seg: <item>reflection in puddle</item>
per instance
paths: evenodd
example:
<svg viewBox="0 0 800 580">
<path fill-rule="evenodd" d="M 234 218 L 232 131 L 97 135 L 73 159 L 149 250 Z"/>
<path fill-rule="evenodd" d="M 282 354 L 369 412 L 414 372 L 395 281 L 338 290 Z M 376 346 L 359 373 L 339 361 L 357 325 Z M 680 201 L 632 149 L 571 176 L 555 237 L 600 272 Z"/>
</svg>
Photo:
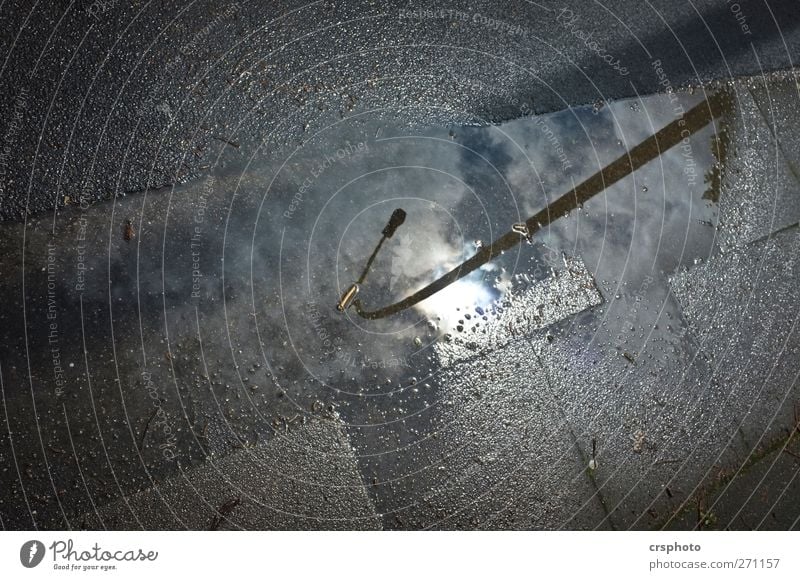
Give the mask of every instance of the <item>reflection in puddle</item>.
<svg viewBox="0 0 800 580">
<path fill-rule="evenodd" d="M 712 117 L 727 107 L 726 98 L 677 93 L 517 120 L 493 127 L 413 128 L 368 115 L 352 116 L 318 134 L 308 133 L 306 145 L 276 163 L 263 161 L 218 172 L 206 182 L 101 204 L 85 212 L 70 206 L 54 216 L 55 228 L 35 218 L 8 239 L 27 243 L 25 287 L 8 275 L 9 303 L 2 327 L 28 328 L 29 349 L 4 354 L 5 386 L 11 419 L 34 416 L 15 401 L 42 398 L 44 443 L 88 459 L 87 471 L 113 482 L 97 452 L 98 436 L 109 443 L 124 491 L 152 485 L 129 458 L 142 454 L 160 480 L 176 475 L 176 463 L 166 463 L 165 449 L 183 465 L 292 438 L 314 464 L 355 446 L 359 471 L 378 511 L 390 518 L 410 501 L 440 501 L 442 487 L 451 486 L 458 509 L 475 491 L 503 492 L 506 476 L 530 486 L 572 466 L 575 442 L 584 450 L 578 469 L 591 468 L 598 479 L 619 468 L 621 482 L 629 456 L 645 470 L 677 433 L 683 450 L 695 442 L 710 416 L 734 417 L 723 405 L 727 399 L 767 400 L 763 397 L 740 397 L 733 371 L 717 377 L 717 364 L 732 341 L 752 331 L 738 328 L 751 311 L 730 308 L 731 296 L 751 291 L 767 312 L 791 312 L 791 275 L 778 266 L 791 252 L 778 247 L 765 267 L 759 262 L 760 242 L 749 247 L 754 261 L 722 266 L 739 258 L 739 246 L 788 224 L 772 217 L 785 208 L 764 195 L 777 189 L 741 158 L 747 127 L 736 118 L 728 135 Z M 753 316 L 765 338 L 758 351 L 778 352 L 779 322 Z M 302 439 L 309 424 L 340 429 L 340 445 Z M 753 207 L 760 205 L 764 219 L 742 233 L 736 224 L 752 224 Z M 751 286 L 760 271 L 771 273 L 767 285 Z M 748 363 L 749 346 L 744 343 L 736 370 Z M 57 357 L 52 356 L 53 323 L 59 328 Z M 74 438 L 49 434 L 61 432 L 66 418 Z M 269 467 L 277 474 L 289 462 L 282 459 Z M 547 497 L 560 491 L 543 487 L 533 491 Z M 27 311 L 13 313 L 24 295 Z"/>
<path fill-rule="evenodd" d="M 544 327 L 609 301 L 652 276 L 659 278 L 710 254 L 715 239 L 716 209 L 697 176 L 708 173 L 714 162 L 710 147 L 716 124 L 711 120 L 724 111 L 727 95 L 703 96 L 676 93 L 594 107 L 577 108 L 546 116 L 546 132 L 541 119 L 523 118 L 494 127 L 461 127 L 454 138 L 447 129 L 412 130 L 364 117 L 348 120 L 331 133 L 310 134 L 308 143 L 279 166 L 247 167 L 226 218 L 225 279 L 253 298 L 253 323 L 239 331 L 253 346 L 251 356 L 263 362 L 299 409 L 308 408 L 306 398 L 323 396 L 343 405 L 343 416 L 357 422 L 387 421 L 427 408 L 431 398 L 418 393 L 435 392 L 439 372 L 454 361 L 519 340 Z M 319 164 L 345 143 L 369 142 L 360 155 L 344 156 L 319 171 Z M 355 397 L 388 398 L 370 411 L 349 405 Z M 223 300 L 234 303 L 238 293 L 227 290 Z M 219 318 L 218 307 L 209 304 L 208 317 Z"/>
<path fill-rule="evenodd" d="M 534 331 L 548 326 L 602 302 L 602 298 L 598 291 L 590 274 L 580 259 L 564 257 L 564 269 L 553 271 L 549 277 L 533 285 L 526 273 L 515 276 L 515 284 L 502 294 L 501 306 L 496 303 L 489 310 L 477 305 L 472 311 L 461 312 L 455 336 L 449 334 L 435 344 L 434 350 L 445 368 L 455 362 L 468 359 L 482 352 L 499 349 L 515 338 L 528 336 Z"/>
<path fill-rule="evenodd" d="M 423 302 L 428 301 L 456 282 L 457 289 L 438 299 L 434 311 L 438 320 L 442 320 L 442 313 L 448 313 L 446 329 L 452 328 L 452 304 L 483 307 L 488 291 L 483 293 L 484 300 L 479 300 L 480 286 L 486 278 L 457 282 L 512 248 L 522 239 L 530 242 L 533 235 L 558 219 L 569 217 L 571 212 L 582 207 L 593 198 L 655 159 L 671 154 L 670 150 L 676 146 L 683 161 L 682 172 L 690 187 L 696 185 L 697 163 L 693 154 L 692 136 L 703 130 L 726 110 L 729 99 L 726 94 L 720 93 L 700 102 L 687 111 L 682 104 L 676 108 L 675 102 L 679 99 L 673 94 L 652 99 L 668 100 L 671 110 L 680 112 L 679 118 L 670 122 L 626 152 L 604 165 L 578 185 L 574 185 L 564 194 L 525 221 L 513 224 L 510 231 L 488 245 L 475 243 L 476 251 L 472 257 L 455 266 L 441 277 L 402 300 L 377 309 L 367 310 L 359 298 L 352 301 L 357 313 L 364 318 L 374 320 L 394 315 Z M 508 287 L 507 281 L 499 281 L 491 286 L 502 297 Z M 631 103 L 630 110 L 638 113 L 640 109 L 637 103 Z M 462 332 L 464 322 L 460 320 L 455 330 Z M 642 184 L 641 193 L 647 193 L 650 189 Z M 430 314 L 430 305 L 422 309 Z M 377 249 L 370 259 L 370 265 L 375 257 Z M 698 220 L 702 224 L 711 224 L 705 220 Z"/>
<path fill-rule="evenodd" d="M 265 347 L 268 362 L 279 371 L 312 380 L 346 403 L 351 396 L 392 397 L 405 414 L 425 407 L 428 398 L 414 395 L 417 382 L 432 388 L 441 369 L 458 360 L 494 349 L 608 300 L 649 276 L 672 272 L 710 253 L 715 238 L 716 207 L 702 196 L 705 185 L 698 180 L 714 163 L 710 148 L 714 117 L 721 113 L 728 98 L 723 93 L 708 98 L 678 93 L 610 104 L 598 112 L 590 108 L 572 109 L 547 117 L 547 133 L 535 119 L 525 118 L 493 127 L 460 128 L 454 140 L 445 129 L 413 133 L 386 125 L 361 157 L 341 160 L 304 192 L 303 203 L 287 221 L 279 210 L 259 214 L 256 239 L 267 239 L 282 231 L 280 257 L 255 247 L 261 266 L 255 273 L 256 298 L 272 283 L 266 272 L 280 271 L 279 306 L 258 307 L 255 320 L 264 335 L 284 338 Z M 342 138 L 355 142 L 376 134 L 372 121 L 352 125 L 352 135 L 315 136 L 261 193 L 270 208 L 307 178 L 305 170 Z M 316 304 L 325 336 L 336 338 L 331 347 L 319 345 L 318 332 L 295 296 Z M 386 410 L 370 420 L 359 411 L 357 421 L 392 420 Z M 403 208 L 402 227 L 390 228 L 396 209 Z M 571 162 L 566 170 L 559 156 L 566 151 Z"/>
<path fill-rule="evenodd" d="M 436 331 L 433 336 L 443 337 L 449 333 L 460 332 L 458 328 L 463 325 L 463 310 L 473 308 L 492 310 L 504 294 L 507 287 L 508 280 L 505 274 L 496 270 L 491 264 L 487 264 L 477 271 L 467 276 L 458 282 L 443 289 L 415 307 L 431 321 L 435 321 L 435 327 Z M 437 276 L 445 273 L 444 267 L 432 273 Z"/>
<path fill-rule="evenodd" d="M 261 160 L 243 168 L 220 170 L 206 185 L 198 184 L 99 205 L 84 215 L 75 208 L 64 208 L 57 220 L 59 289 L 65 328 L 81 328 L 81 321 L 65 319 L 86 312 L 86 352 L 101 354 L 85 359 L 82 344 L 63 345 L 63 360 L 77 363 L 64 370 L 77 385 L 85 362 L 92 376 L 118 377 L 130 389 L 148 372 L 176 432 L 181 425 L 182 447 L 223 452 L 245 440 L 274 437 L 273 421 L 331 407 L 353 429 L 410 423 L 416 431 L 387 427 L 393 436 L 416 440 L 434 431 L 447 389 L 443 371 L 457 374 L 461 361 L 487 353 L 500 359 L 511 343 L 523 360 L 530 335 L 563 319 L 568 324 L 579 311 L 599 314 L 650 278 L 657 289 L 666 276 L 709 254 L 715 242 L 717 218 L 713 198 L 703 200 L 704 184 L 690 175 L 705 175 L 715 162 L 710 150 L 713 122 L 698 131 L 691 121 L 654 141 L 651 136 L 675 123 L 674 98 L 689 112 L 702 98 L 682 93 L 606 105 L 596 113 L 592 108 L 570 109 L 541 119 L 523 118 L 497 126 L 420 130 L 397 126 L 376 117 L 358 116 L 317 135 L 278 165 Z M 153 411 L 137 391 L 127 403 L 144 426 Z M 642 358 L 623 338 L 603 346 Z M 47 352 L 47 332 L 32 337 L 32 352 Z M 628 329 L 643 326 L 640 314 L 622 317 Z M 396 445 L 366 433 L 371 449 Z M 365 319 L 355 310 L 359 304 L 363 311 L 389 314 Z M 699 107 L 697 124 L 712 115 Z M 76 272 L 85 277 L 76 291 Z M 30 226 L 31 245 L 39 233 Z"/>
</svg>

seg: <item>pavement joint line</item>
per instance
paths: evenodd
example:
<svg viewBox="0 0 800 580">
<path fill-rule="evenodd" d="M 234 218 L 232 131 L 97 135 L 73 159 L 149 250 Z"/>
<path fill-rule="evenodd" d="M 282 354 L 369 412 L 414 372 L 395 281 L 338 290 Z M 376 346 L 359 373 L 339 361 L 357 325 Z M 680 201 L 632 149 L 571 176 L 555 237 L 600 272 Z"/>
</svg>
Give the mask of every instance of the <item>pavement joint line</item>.
<svg viewBox="0 0 800 580">
<path fill-rule="evenodd" d="M 796 441 L 800 441 L 800 422 L 798 422 L 787 435 L 777 436 L 769 442 L 757 453 L 751 455 L 748 459 L 739 469 L 739 473 L 730 474 L 727 469 L 723 468 L 718 471 L 713 483 L 698 489 L 689 501 L 688 501 L 679 509 L 652 525 L 652 530 L 663 529 L 671 521 L 698 507 L 699 497 L 707 498 L 717 493 L 735 479 L 748 473 L 756 466 L 772 455 L 778 453 Z"/>
<path fill-rule="evenodd" d="M 747 89 L 751 96 L 766 126 L 770 132 L 775 142 L 777 148 L 780 154 L 780 159 L 785 162 L 798 187 L 800 187 L 800 173 L 790 158 L 786 153 L 782 140 L 778 135 L 776 128 L 767 116 L 761 104 L 751 88 L 749 86 Z M 769 100 L 769 88 L 765 81 L 765 88 Z"/>
<path fill-rule="evenodd" d="M 572 421 L 567 415 L 559 399 L 554 390 L 550 375 L 546 366 L 536 352 L 535 346 L 530 337 L 525 337 L 532 348 L 538 364 L 543 370 L 545 382 L 556 405 L 564 421 L 565 425 L 573 440 L 573 446 L 580 461 L 581 470 L 584 474 L 590 485 L 594 490 L 593 498 L 596 497 L 603 511 L 606 515 L 606 519 L 613 531 L 618 529 L 609 510 L 607 503 L 598 485 L 596 480 L 588 468 L 588 460 L 573 429 Z"/>
</svg>

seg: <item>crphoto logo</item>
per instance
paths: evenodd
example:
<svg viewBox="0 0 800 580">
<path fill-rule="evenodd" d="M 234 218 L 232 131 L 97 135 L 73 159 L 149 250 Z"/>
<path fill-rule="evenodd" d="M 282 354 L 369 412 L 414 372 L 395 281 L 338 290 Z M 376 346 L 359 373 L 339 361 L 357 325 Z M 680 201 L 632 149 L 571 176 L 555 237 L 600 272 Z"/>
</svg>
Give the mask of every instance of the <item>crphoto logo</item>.
<svg viewBox="0 0 800 580">
<path fill-rule="evenodd" d="M 29 540 L 23 544 L 20 550 L 20 560 L 23 566 L 27 568 L 33 568 L 40 564 L 45 555 L 45 547 L 43 543 L 37 540 Z"/>
</svg>

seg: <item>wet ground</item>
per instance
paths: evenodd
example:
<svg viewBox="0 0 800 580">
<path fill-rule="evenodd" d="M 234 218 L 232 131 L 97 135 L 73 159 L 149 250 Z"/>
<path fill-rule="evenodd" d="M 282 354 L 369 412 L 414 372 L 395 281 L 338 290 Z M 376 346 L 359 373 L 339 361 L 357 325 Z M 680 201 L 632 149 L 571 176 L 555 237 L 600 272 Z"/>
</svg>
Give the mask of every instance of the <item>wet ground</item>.
<svg viewBox="0 0 800 580">
<path fill-rule="evenodd" d="M 288 528 L 789 528 L 798 526 L 798 274 L 800 202 L 795 155 L 797 84 L 792 75 L 778 74 L 648 97 L 595 104 L 489 126 L 416 127 L 389 122 L 380 114 L 358 114 L 309 134 L 302 145 L 277 162 L 257 151 L 246 162 L 218 164 L 202 181 L 89 206 L 80 196 L 63 209 L 1 228 L 3 273 L 2 340 L 3 454 L 0 509 L 3 527 Z M 407 219 L 381 246 L 357 295 L 366 311 L 404 300 L 510 232 L 519 241 L 424 301 L 375 320 L 335 309 L 341 294 L 358 278 L 394 209 L 404 208 Z M 566 211 L 529 221 L 538 211 L 571 206 Z"/>
<path fill-rule="evenodd" d="M 773 0 L 747 5 L 716 0 L 656 0 L 631 8 L 630 0 L 611 0 L 596 5 L 550 0 L 537 2 L 474 0 L 372 2 L 368 0 L 299 2 L 295 0 L 219 2 L 212 0 L 137 3 L 101 0 L 76 3 L 6 0 L 0 11 L 0 138 L 11 149 L 2 159 L 0 219 L 7 220 L 59 207 L 80 192 L 91 202 L 204 177 L 222 150 L 224 160 L 248 157 L 261 145 L 278 158 L 306 140 L 308 135 L 353 114 L 381 110 L 387 118 L 422 124 L 489 123 L 517 118 L 526 112 L 546 113 L 597 101 L 634 97 L 719 79 L 793 68 L 800 45 L 800 15 L 793 0 Z"/>
</svg>

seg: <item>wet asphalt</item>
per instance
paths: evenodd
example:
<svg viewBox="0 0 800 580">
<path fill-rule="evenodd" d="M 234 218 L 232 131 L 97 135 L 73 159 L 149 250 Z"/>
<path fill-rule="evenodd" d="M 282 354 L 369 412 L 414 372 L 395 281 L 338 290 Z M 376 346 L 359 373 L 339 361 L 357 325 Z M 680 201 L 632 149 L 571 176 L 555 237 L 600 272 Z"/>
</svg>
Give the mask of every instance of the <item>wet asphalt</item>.
<svg viewBox="0 0 800 580">
<path fill-rule="evenodd" d="M 81 6 L 5 4 L 0 17 L 2 174 L 0 183 L 1 353 L 0 523 L 5 529 L 130 528 L 174 529 L 455 528 L 796 528 L 798 524 L 798 237 L 797 83 L 789 71 L 798 52 L 800 15 L 785 1 L 735 12 L 727 2 L 611 4 L 591 9 L 563 3 L 271 3 L 123 4 L 110 0 Z M 390 304 L 426 284 L 637 144 L 715 91 L 726 91 L 732 104 L 724 117 L 691 137 L 690 151 L 675 147 L 540 233 L 422 306 L 377 323 L 334 311 L 335 302 L 363 267 L 393 209 L 403 206 L 409 217 L 380 253 L 360 295 L 371 306 Z"/>
</svg>

